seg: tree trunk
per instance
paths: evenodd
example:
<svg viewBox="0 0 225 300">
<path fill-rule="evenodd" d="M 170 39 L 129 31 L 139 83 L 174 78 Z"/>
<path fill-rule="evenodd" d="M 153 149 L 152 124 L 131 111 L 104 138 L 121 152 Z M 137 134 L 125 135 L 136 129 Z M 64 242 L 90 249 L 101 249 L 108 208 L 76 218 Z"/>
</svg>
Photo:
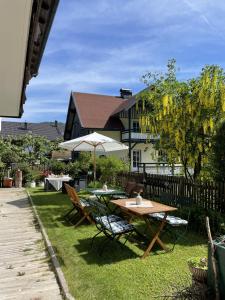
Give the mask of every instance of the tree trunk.
<svg viewBox="0 0 225 300">
<path fill-rule="evenodd" d="M 201 171 L 202 166 L 201 165 L 202 159 L 202 155 L 203 154 L 199 153 L 197 161 L 195 164 L 194 169 L 193 179 L 196 180 L 198 177 Z"/>
</svg>

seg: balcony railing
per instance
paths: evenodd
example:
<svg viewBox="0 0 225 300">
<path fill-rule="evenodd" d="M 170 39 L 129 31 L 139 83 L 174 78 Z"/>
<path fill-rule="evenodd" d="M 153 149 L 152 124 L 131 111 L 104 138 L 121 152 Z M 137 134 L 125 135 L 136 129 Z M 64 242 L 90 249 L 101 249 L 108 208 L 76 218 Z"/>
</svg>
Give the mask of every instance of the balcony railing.
<svg viewBox="0 0 225 300">
<path fill-rule="evenodd" d="M 182 173 L 183 167 L 181 164 L 177 164 L 171 165 L 167 163 L 163 162 L 156 162 L 154 163 L 138 163 L 138 173 L 156 174 L 161 175 L 181 175 Z M 192 173 L 192 171 L 193 170 L 189 169 L 189 172 Z"/>
<path fill-rule="evenodd" d="M 147 132 L 145 133 L 137 132 L 131 129 L 130 136 L 131 141 L 144 141 L 142 142 L 149 141 L 155 141 L 159 139 L 159 135 L 154 135 Z M 126 131 L 122 131 L 122 137 L 121 135 L 122 142 L 129 141 L 129 130 L 124 130 Z"/>
</svg>

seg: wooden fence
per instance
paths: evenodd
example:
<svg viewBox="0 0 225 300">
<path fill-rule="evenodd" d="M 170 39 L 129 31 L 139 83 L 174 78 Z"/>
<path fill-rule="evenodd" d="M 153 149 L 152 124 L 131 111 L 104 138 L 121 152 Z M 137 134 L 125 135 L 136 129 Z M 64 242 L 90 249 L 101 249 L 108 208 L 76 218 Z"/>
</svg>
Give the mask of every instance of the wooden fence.
<svg viewBox="0 0 225 300">
<path fill-rule="evenodd" d="M 216 183 L 218 182 L 193 182 L 188 180 L 183 177 L 171 176 L 160 175 L 133 173 L 122 173 L 118 175 L 118 180 L 121 185 L 124 186 L 126 182 L 134 180 L 138 183 L 144 183 L 145 187 L 144 197 L 158 197 L 163 192 L 171 194 L 175 196 L 183 197 L 187 197 L 191 199 L 191 203 L 207 210 L 213 210 L 221 213 L 225 213 L 225 182 Z"/>
</svg>

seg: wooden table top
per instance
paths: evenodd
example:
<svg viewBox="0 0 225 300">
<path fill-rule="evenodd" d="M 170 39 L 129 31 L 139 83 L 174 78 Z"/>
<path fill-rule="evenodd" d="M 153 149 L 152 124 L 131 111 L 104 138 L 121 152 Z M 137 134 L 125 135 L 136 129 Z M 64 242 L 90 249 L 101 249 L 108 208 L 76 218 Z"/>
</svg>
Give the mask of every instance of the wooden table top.
<svg viewBox="0 0 225 300">
<path fill-rule="evenodd" d="M 142 216 L 153 213 L 168 212 L 177 210 L 177 208 L 175 207 L 170 206 L 162 204 L 161 203 L 145 199 L 142 200 L 146 203 L 149 201 L 154 206 L 152 207 L 128 207 L 126 206 L 126 202 L 136 201 L 136 198 L 130 198 L 128 199 L 113 200 L 109 201 L 120 207 L 121 209 L 126 210 L 133 214 Z"/>
</svg>

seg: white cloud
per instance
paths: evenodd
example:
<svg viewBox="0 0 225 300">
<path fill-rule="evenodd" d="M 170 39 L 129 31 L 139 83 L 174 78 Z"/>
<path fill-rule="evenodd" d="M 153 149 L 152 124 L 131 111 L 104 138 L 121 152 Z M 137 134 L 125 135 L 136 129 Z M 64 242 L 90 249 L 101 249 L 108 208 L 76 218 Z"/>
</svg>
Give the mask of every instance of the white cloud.
<svg viewBox="0 0 225 300">
<path fill-rule="evenodd" d="M 187 78 L 198 74 L 205 63 L 218 63 L 225 66 L 225 61 L 221 55 L 220 46 L 224 52 L 225 5 L 225 1 L 201 0 L 163 0 L 159 1 L 147 0 L 131 0 L 127 1 L 109 0 L 84 1 L 74 0 L 61 0 L 50 37 L 45 52 L 43 61 L 40 69 L 39 76 L 31 81 L 28 92 L 28 99 L 25 108 L 25 115 L 35 119 L 35 110 L 45 118 L 52 112 L 52 115 L 62 115 L 67 108 L 69 96 L 71 90 L 87 92 L 117 94 L 120 87 L 127 87 L 137 91 L 141 88 L 140 77 L 148 71 L 164 71 L 169 58 L 176 58 L 180 67 L 179 78 Z"/>
</svg>

